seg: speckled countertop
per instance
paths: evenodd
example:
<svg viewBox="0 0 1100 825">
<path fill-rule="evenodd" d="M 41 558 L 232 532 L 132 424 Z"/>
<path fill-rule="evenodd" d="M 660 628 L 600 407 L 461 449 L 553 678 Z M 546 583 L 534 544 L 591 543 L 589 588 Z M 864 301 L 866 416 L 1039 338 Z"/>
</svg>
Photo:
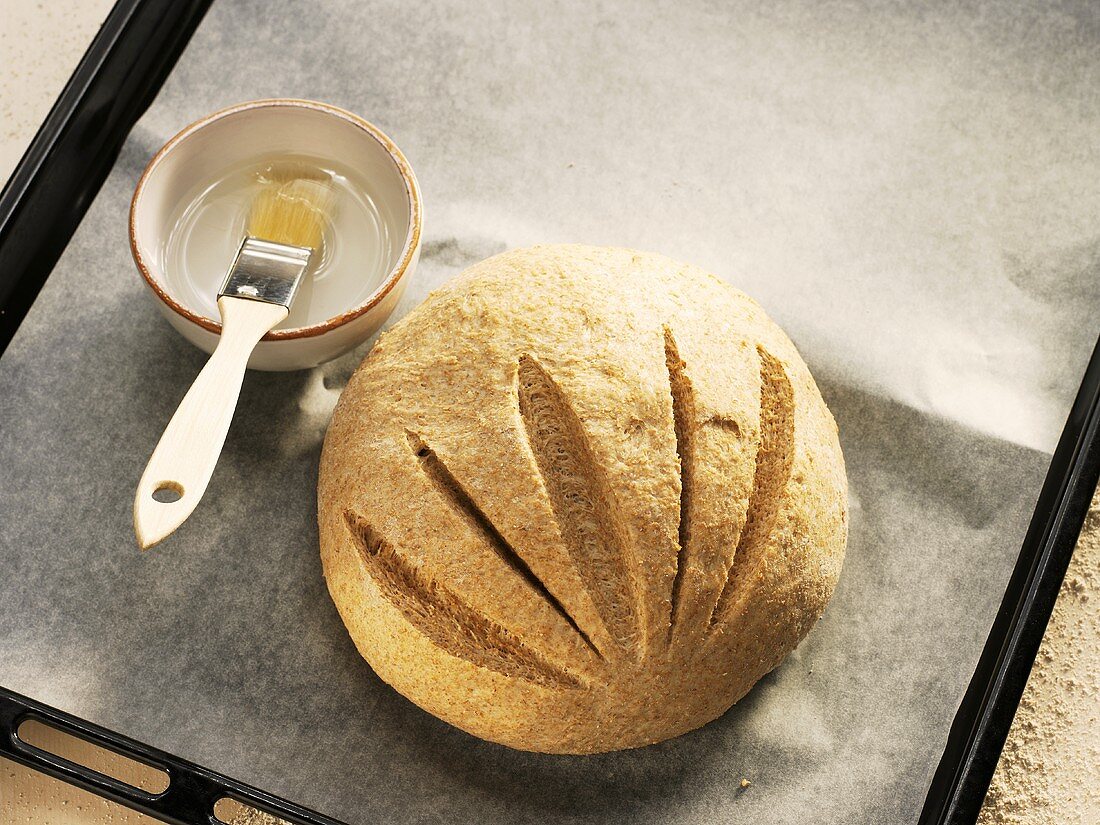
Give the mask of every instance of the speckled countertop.
<svg viewBox="0 0 1100 825">
<path fill-rule="evenodd" d="M 63 3 L 52 0 L 0 0 L 0 105 L 0 181 L 8 178 L 113 4 L 111 0 L 75 0 Z"/>
<path fill-rule="evenodd" d="M 1100 496 L 1095 497 L 1069 568 L 982 812 L 978 825 L 1056 825 L 1100 822 Z"/>
<path fill-rule="evenodd" d="M 1100 822 L 1100 563 L 1100 497 L 1091 512 L 1064 585 L 980 821 L 985 825 Z M 69 3 L 0 0 L 0 139 L 0 181 L 9 176 L 111 6 L 111 0 L 75 0 Z M 0 823 L 40 821 L 68 825 L 93 822 L 132 821 L 114 806 L 0 760 Z"/>
</svg>

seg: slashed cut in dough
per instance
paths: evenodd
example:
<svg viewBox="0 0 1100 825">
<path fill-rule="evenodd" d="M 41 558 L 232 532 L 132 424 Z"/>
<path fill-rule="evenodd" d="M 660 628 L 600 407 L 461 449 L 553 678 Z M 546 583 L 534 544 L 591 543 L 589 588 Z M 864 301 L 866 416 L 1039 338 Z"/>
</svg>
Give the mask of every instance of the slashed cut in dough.
<svg viewBox="0 0 1100 825">
<path fill-rule="evenodd" d="M 647 745 L 690 731 L 721 715 L 792 650 L 818 620 L 837 582 L 847 540 L 847 486 L 835 424 L 795 346 L 753 301 L 709 274 L 661 256 L 624 249 L 544 245 L 508 252 L 477 264 L 436 292 L 380 339 L 346 387 L 330 424 L 321 461 L 318 497 L 322 562 L 330 592 L 357 647 L 382 679 L 429 712 L 474 735 L 520 749 L 559 753 L 589 753 Z"/>
</svg>

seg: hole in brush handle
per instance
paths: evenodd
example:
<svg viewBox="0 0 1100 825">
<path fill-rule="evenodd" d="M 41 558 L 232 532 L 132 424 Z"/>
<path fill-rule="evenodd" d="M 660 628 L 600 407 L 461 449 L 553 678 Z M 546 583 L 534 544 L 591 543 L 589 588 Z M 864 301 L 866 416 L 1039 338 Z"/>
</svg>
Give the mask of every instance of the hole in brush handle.
<svg viewBox="0 0 1100 825">
<path fill-rule="evenodd" d="M 171 481 L 160 481 L 155 487 L 151 495 L 154 501 L 164 504 L 170 504 L 178 502 L 184 496 L 184 488 L 179 482 Z"/>
</svg>

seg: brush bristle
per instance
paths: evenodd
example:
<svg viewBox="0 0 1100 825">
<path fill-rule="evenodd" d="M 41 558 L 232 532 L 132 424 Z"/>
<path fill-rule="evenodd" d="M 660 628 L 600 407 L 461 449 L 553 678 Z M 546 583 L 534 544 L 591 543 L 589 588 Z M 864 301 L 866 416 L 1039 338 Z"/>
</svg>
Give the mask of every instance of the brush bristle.
<svg viewBox="0 0 1100 825">
<path fill-rule="evenodd" d="M 323 227 L 332 214 L 336 199 L 336 191 L 329 178 L 283 173 L 262 180 L 260 190 L 252 201 L 249 215 L 247 233 L 251 237 L 272 242 L 317 250 L 321 247 Z"/>
</svg>

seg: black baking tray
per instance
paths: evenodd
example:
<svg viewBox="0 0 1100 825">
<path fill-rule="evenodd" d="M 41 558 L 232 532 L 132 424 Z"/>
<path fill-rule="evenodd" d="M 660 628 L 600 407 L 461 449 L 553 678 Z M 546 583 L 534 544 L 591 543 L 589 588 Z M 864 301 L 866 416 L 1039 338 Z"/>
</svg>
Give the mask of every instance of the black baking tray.
<svg viewBox="0 0 1100 825">
<path fill-rule="evenodd" d="M 119 0 L 104 24 L 0 196 L 0 353 L 5 349 L 113 165 L 130 130 L 160 89 L 212 0 Z M 1100 473 L 1100 344 L 1098 340 L 1054 454 L 1006 591 L 969 685 L 956 714 L 918 821 L 922 825 L 970 824 L 976 820 L 1041 641 Z M 340 825 L 327 817 L 0 687 L 0 755 L 166 822 L 188 825 L 216 823 L 212 805 L 227 796 L 296 823 Z M 27 719 L 36 719 L 108 749 L 163 769 L 171 781 L 161 794 L 146 793 L 38 749 L 17 737 L 18 726 Z"/>
</svg>

